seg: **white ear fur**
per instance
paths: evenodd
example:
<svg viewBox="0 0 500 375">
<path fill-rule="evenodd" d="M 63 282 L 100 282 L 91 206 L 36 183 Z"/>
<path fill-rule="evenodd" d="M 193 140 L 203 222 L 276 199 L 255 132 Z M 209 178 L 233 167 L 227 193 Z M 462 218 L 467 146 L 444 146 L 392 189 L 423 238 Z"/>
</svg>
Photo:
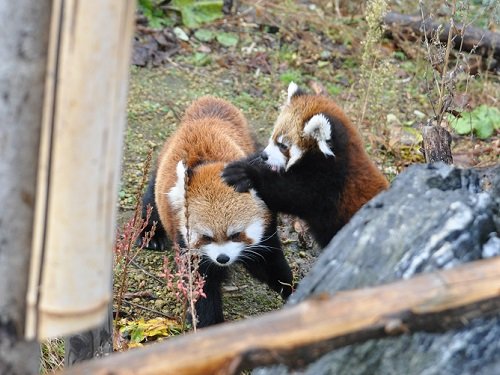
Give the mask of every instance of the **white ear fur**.
<svg viewBox="0 0 500 375">
<path fill-rule="evenodd" d="M 287 103 L 288 104 L 290 104 L 291 100 L 291 99 L 294 95 L 299 89 L 298 85 L 296 84 L 293 81 L 289 83 L 287 94 L 288 92 Z"/>
<path fill-rule="evenodd" d="M 325 155 L 329 155 L 334 156 L 333 152 L 328 145 L 327 142 L 330 138 L 330 124 L 327 118 L 322 114 L 317 114 L 312 117 L 307 123 L 304 128 L 304 134 L 311 137 L 316 140 L 320 149 Z"/>
<path fill-rule="evenodd" d="M 176 167 L 176 171 L 177 179 L 175 184 L 170 190 L 167 194 L 170 203 L 175 210 L 178 210 L 184 207 L 185 199 L 185 180 L 186 168 L 184 165 L 183 161 L 179 161 Z"/>
</svg>

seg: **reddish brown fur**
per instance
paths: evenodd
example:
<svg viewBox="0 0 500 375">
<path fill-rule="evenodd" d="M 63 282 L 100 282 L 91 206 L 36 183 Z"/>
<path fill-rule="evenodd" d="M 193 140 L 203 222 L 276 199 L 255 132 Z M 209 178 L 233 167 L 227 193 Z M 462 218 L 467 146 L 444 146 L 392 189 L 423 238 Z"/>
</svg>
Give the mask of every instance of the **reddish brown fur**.
<svg viewBox="0 0 500 375">
<path fill-rule="evenodd" d="M 246 120 L 237 108 L 223 100 L 208 96 L 197 100 L 187 109 L 178 129 L 165 144 L 159 156 L 158 169 L 155 190 L 155 198 L 160 218 L 170 238 L 176 239 L 180 223 L 166 195 L 177 182 L 176 167 L 179 161 L 183 161 L 188 168 L 197 167 L 193 178 L 189 181 L 187 195 L 190 215 L 196 216 L 200 220 L 217 220 L 225 215 L 233 215 L 238 212 L 242 215 L 255 215 L 252 217 L 263 217 L 268 215 L 267 211 L 263 214 L 263 206 L 258 205 L 250 194 L 238 194 L 233 189 L 222 182 L 220 175 L 225 163 L 244 157 L 254 151 L 252 138 Z M 200 202 L 195 199 L 205 190 L 205 199 L 209 193 L 219 202 L 226 201 L 228 205 L 221 207 L 217 206 L 217 212 L 211 212 L 212 207 L 200 206 Z M 208 197 L 202 204 L 209 205 L 212 200 Z M 210 186 L 210 191 L 206 192 L 206 186 Z M 223 236 L 221 232 L 216 236 Z"/>
<path fill-rule="evenodd" d="M 340 120 L 347 132 L 349 141 L 347 157 L 350 168 L 347 175 L 345 188 L 341 197 L 341 201 L 338 207 L 340 217 L 350 218 L 368 201 L 380 192 L 389 186 L 388 181 L 371 160 L 365 150 L 358 130 L 341 109 L 333 100 L 321 95 L 300 95 L 292 98 L 292 102 L 283 108 L 276 122 L 272 137 L 275 141 L 281 135 L 291 138 L 290 141 L 298 146 L 303 151 L 313 147 L 317 147 L 315 141 L 304 137 L 303 130 L 306 122 L 313 116 L 319 113 L 325 113 Z"/>
</svg>

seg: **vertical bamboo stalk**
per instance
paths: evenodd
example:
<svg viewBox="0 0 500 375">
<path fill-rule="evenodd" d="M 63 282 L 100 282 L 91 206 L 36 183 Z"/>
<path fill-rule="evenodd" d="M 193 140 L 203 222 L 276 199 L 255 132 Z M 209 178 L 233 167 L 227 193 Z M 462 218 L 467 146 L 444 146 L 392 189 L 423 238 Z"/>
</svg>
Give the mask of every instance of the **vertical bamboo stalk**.
<svg viewBox="0 0 500 375">
<path fill-rule="evenodd" d="M 100 324 L 107 314 L 111 297 L 112 255 L 122 143 L 126 116 L 126 103 L 135 0 L 54 0 L 41 146 L 33 247 L 34 260 L 32 264 L 28 302 L 27 334 L 31 337 L 43 338 L 78 332 Z"/>
<path fill-rule="evenodd" d="M 51 0 L 20 0 L 0 2 L 0 87 L 0 200 L 1 204 L 0 225 L 0 374 L 39 374 L 39 347 L 36 342 L 24 340 L 25 310 L 32 237 L 33 215 L 36 184 L 36 172 L 42 116 L 44 85 L 51 6 Z"/>
</svg>

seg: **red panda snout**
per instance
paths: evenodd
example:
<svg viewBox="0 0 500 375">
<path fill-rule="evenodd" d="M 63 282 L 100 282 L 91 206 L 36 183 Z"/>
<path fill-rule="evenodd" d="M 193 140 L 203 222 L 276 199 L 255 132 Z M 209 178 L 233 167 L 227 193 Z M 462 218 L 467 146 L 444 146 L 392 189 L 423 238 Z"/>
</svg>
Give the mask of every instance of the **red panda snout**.
<svg viewBox="0 0 500 375">
<path fill-rule="evenodd" d="M 230 242 L 223 243 L 213 243 L 202 246 L 201 250 L 203 254 L 209 257 L 211 261 L 220 266 L 228 266 L 234 263 L 238 259 L 240 258 L 245 248 L 244 244 L 240 243 Z"/>
<path fill-rule="evenodd" d="M 262 158 L 264 161 L 272 170 L 277 171 L 283 169 L 285 169 L 287 161 L 287 157 L 281 152 L 279 147 L 278 147 L 271 138 L 267 147 L 263 150 L 262 155 L 265 155 Z"/>
<path fill-rule="evenodd" d="M 199 235 L 195 227 L 192 231 L 191 237 L 193 238 L 193 247 L 200 250 L 202 254 L 210 258 L 210 260 L 220 266 L 228 266 L 238 260 L 243 260 L 258 256 L 258 249 L 252 249 L 252 246 L 256 245 L 262 240 L 266 225 L 264 220 L 257 219 L 247 225 L 240 231 L 235 231 L 231 225 L 227 225 L 226 233 L 223 237 L 219 236 L 215 238 L 205 235 Z"/>
<path fill-rule="evenodd" d="M 269 141 L 269 143 L 262 153 L 265 157 L 263 159 L 268 166 L 274 171 L 287 170 L 299 160 L 302 156 L 303 152 L 299 146 L 288 141 L 285 136 L 280 136 L 275 140 L 273 136 Z"/>
</svg>

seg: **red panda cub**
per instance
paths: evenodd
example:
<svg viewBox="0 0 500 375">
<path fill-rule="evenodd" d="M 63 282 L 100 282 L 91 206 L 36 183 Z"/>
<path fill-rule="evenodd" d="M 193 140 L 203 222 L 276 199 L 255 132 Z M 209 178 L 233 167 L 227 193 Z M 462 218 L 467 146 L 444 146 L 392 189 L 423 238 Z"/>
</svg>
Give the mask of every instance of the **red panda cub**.
<svg viewBox="0 0 500 375">
<path fill-rule="evenodd" d="M 254 193 L 238 193 L 224 183 L 221 177 L 222 170 L 227 163 L 244 157 L 254 151 L 253 141 L 246 120 L 238 109 L 224 100 L 206 96 L 195 101 L 187 109 L 179 127 L 166 142 L 159 156 L 157 169 L 143 198 L 143 206 L 153 205 L 153 214 L 145 231 L 149 230 L 153 220 L 159 220 L 155 234 L 147 247 L 163 251 L 169 244 L 168 240 L 175 241 L 183 247 L 189 244 L 190 248 L 201 253 L 200 272 L 205 278 L 204 292 L 207 298 L 201 298 L 195 305 L 199 327 L 220 323 L 223 319 L 221 284 L 228 276 L 228 267 L 235 263 L 240 263 L 257 279 L 266 283 L 285 298 L 291 294 L 292 273 L 282 251 L 276 228 L 276 217 Z"/>
<path fill-rule="evenodd" d="M 333 237 L 365 203 L 388 186 L 388 181 L 370 159 L 364 149 L 362 140 L 356 128 L 337 105 L 328 97 L 317 95 L 306 95 L 293 81 L 288 88 L 288 98 L 277 119 L 268 145 L 260 155 L 231 163 L 224 170 L 223 179 L 241 193 L 253 189 L 272 211 L 292 214 L 302 219 L 308 224 L 310 232 L 321 247 L 325 247 Z"/>
</svg>

